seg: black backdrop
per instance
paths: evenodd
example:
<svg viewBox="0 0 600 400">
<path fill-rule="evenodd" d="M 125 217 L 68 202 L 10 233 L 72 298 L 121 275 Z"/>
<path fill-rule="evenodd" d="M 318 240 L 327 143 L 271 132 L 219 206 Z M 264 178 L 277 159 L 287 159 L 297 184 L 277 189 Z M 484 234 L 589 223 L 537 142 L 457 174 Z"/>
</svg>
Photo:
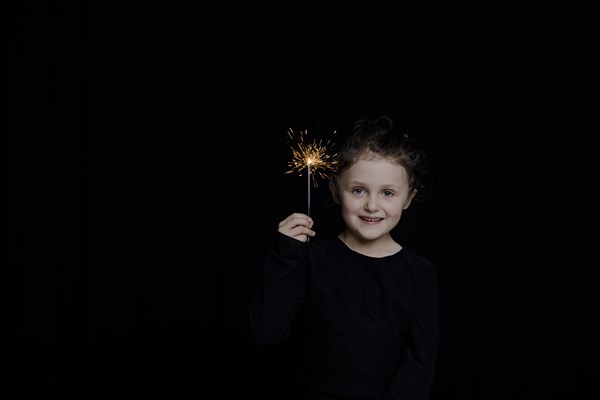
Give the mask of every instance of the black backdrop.
<svg viewBox="0 0 600 400">
<path fill-rule="evenodd" d="M 283 399 L 290 384 L 295 349 L 293 342 L 258 349 L 250 340 L 247 306 L 276 223 L 288 213 L 306 207 L 305 177 L 283 174 L 291 154 L 285 135 L 288 127 L 335 140 L 355 118 L 387 115 L 418 138 L 429 158 L 430 184 L 395 232 L 401 241 L 437 263 L 441 298 L 441 344 L 432 399 L 593 398 L 598 370 L 591 358 L 591 331 L 580 329 L 572 305 L 587 298 L 563 272 L 551 272 L 548 260 L 534 251 L 529 229 L 538 205 L 524 200 L 532 160 L 529 145 L 557 122 L 557 82 L 547 87 L 552 59 L 547 31 L 558 17 L 553 10 L 535 16 L 514 5 L 503 8 L 406 4 L 396 12 L 348 17 L 252 17 L 242 12 L 203 13 L 199 7 L 165 10 L 156 2 L 137 15 L 133 12 L 112 16 L 20 15 L 6 29 L 9 97 L 6 141 L 7 175 L 7 261 L 2 280 L 10 340 L 6 341 L 2 387 L 4 399 L 56 394 L 61 398 L 198 398 Z M 336 233 L 340 224 L 323 185 L 312 190 L 312 211 L 322 236 Z"/>
</svg>

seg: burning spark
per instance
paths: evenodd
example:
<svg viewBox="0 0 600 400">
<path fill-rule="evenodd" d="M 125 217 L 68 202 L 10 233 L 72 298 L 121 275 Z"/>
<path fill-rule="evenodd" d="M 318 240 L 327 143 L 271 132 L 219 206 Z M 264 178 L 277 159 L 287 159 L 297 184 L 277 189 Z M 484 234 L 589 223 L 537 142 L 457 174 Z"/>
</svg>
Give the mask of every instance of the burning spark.
<svg viewBox="0 0 600 400">
<path fill-rule="evenodd" d="M 310 143 L 306 141 L 307 130 L 301 131 L 298 136 L 290 127 L 287 132 L 288 138 L 291 142 L 292 158 L 288 163 L 289 170 L 285 174 L 297 172 L 301 176 L 306 168 L 309 181 L 312 177 L 313 186 L 317 187 L 316 175 L 322 178 L 329 178 L 336 168 L 335 154 L 330 154 L 333 144 L 330 139 L 325 143 L 321 140 L 318 141 L 314 140 Z"/>
</svg>

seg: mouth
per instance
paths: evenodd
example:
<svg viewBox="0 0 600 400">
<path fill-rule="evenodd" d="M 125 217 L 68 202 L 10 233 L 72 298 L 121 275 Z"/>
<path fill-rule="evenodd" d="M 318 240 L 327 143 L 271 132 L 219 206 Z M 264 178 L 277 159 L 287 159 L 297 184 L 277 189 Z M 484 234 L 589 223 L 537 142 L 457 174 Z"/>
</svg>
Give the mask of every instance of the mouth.
<svg viewBox="0 0 600 400">
<path fill-rule="evenodd" d="M 384 219 L 382 218 L 376 218 L 362 217 L 361 215 L 360 219 L 368 223 L 375 223 L 379 222 Z"/>
</svg>

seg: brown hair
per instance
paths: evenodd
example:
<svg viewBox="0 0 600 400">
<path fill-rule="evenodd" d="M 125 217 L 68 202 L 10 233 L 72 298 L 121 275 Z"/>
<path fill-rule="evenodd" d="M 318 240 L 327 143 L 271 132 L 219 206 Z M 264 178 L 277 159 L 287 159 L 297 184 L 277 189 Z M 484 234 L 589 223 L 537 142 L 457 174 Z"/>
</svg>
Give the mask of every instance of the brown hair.
<svg viewBox="0 0 600 400">
<path fill-rule="evenodd" d="M 373 121 L 360 119 L 354 123 L 349 136 L 339 149 L 336 156 L 336 172 L 332 176 L 332 181 L 336 188 L 338 187 L 340 174 L 349 168 L 360 159 L 369 158 L 380 156 L 405 168 L 409 178 L 409 190 L 412 191 L 420 188 L 421 182 L 425 172 L 425 157 L 423 153 L 415 148 L 414 140 L 408 134 L 396 131 L 390 118 L 383 116 Z"/>
</svg>

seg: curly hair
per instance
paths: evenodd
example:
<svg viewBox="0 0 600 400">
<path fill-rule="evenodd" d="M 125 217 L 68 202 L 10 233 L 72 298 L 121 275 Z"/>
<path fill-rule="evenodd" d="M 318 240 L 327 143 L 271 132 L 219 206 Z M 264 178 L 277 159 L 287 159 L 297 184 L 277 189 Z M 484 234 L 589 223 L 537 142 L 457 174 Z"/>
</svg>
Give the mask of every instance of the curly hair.
<svg viewBox="0 0 600 400">
<path fill-rule="evenodd" d="M 412 191 L 420 188 L 422 179 L 425 173 L 425 157 L 423 153 L 415 148 L 415 140 L 406 133 L 399 132 L 394 127 L 392 120 L 388 117 L 382 116 L 373 121 L 365 119 L 360 119 L 354 122 L 350 135 L 337 152 L 336 159 L 336 172 L 332 176 L 332 182 L 337 188 L 339 181 L 339 175 L 361 159 L 372 159 L 376 157 L 383 157 L 391 162 L 403 166 L 409 176 L 409 190 Z"/>
</svg>

